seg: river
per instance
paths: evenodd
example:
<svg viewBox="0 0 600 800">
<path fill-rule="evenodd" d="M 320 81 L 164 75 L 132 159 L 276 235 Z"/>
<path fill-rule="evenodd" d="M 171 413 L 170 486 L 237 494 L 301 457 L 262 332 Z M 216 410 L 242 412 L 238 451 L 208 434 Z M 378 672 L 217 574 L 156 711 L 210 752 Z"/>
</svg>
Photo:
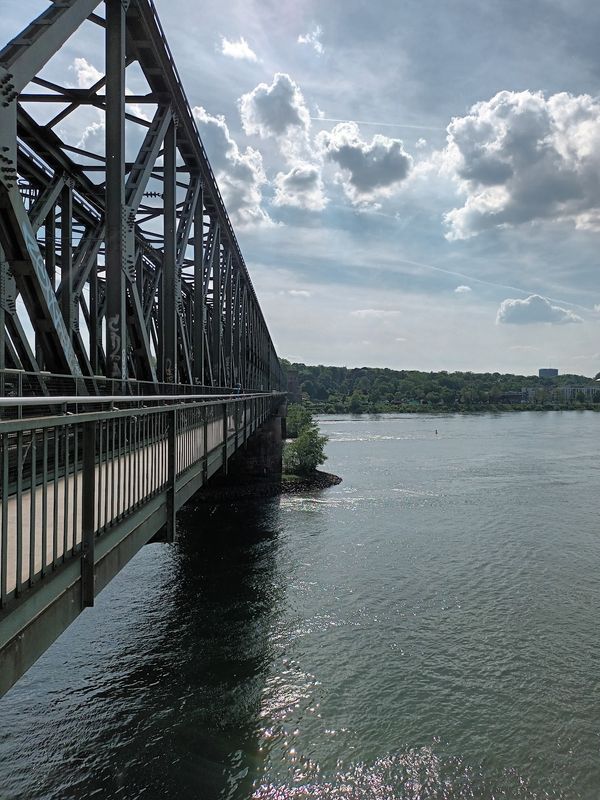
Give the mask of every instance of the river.
<svg viewBox="0 0 600 800">
<path fill-rule="evenodd" d="M 319 493 L 235 504 L 216 509 L 209 517 L 191 503 L 180 515 L 178 544 L 147 546 L 0 703 L 0 799 L 72 798 L 290 800 L 423 800 L 427 798 L 597 798 L 600 793 L 600 507 L 598 450 L 600 415 L 592 412 L 529 412 L 491 415 L 320 417 L 321 429 L 329 436 L 327 469 L 342 476 L 343 484 Z"/>
</svg>

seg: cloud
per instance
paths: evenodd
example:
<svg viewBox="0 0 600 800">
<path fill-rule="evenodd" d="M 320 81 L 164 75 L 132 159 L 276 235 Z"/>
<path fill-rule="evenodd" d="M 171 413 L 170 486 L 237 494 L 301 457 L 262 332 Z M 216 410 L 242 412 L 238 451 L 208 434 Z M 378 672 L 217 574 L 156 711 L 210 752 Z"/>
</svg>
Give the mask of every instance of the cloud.
<svg viewBox="0 0 600 800">
<path fill-rule="evenodd" d="M 84 110 L 84 115 L 79 117 L 78 121 L 80 125 L 78 132 L 79 137 L 75 144 L 78 148 L 101 154 L 104 149 L 105 141 L 105 130 L 104 113 L 96 108 L 88 108 Z M 83 57 L 77 57 L 67 69 L 75 73 L 76 84 L 78 89 L 89 89 L 105 76 Z M 86 124 L 82 124 L 84 119 L 91 120 Z"/>
<path fill-rule="evenodd" d="M 328 202 L 324 194 L 323 183 L 319 167 L 305 162 L 299 162 L 286 173 L 281 172 L 277 174 L 274 180 L 275 192 L 274 204 L 278 206 L 291 206 L 316 211 L 323 210 Z"/>
<path fill-rule="evenodd" d="M 307 298 L 311 296 L 311 294 L 308 290 L 304 290 L 291 289 L 287 292 L 292 296 Z"/>
<path fill-rule="evenodd" d="M 379 319 L 392 316 L 395 316 L 401 313 L 399 310 L 366 308 L 368 309 L 358 309 L 350 312 L 351 315 L 362 319 Z"/>
<path fill-rule="evenodd" d="M 522 225 L 543 220 L 568 221 L 580 228 L 600 230 L 600 102 L 588 95 L 575 96 L 564 92 L 546 98 L 542 92 L 521 92 L 501 91 L 489 100 L 476 103 L 465 117 L 455 117 L 448 126 L 447 146 L 443 152 L 442 169 L 456 179 L 466 199 L 462 207 L 453 209 L 445 215 L 449 239 L 464 239 L 491 228 Z"/>
<path fill-rule="evenodd" d="M 331 132 L 323 131 L 317 135 L 317 145 L 324 157 L 338 165 L 342 171 L 340 179 L 345 193 L 355 204 L 392 194 L 407 176 L 412 166 L 412 157 L 404 150 L 403 141 L 376 134 L 369 143 L 362 139 L 357 123 L 352 122 L 337 124 Z"/>
<path fill-rule="evenodd" d="M 525 299 L 506 299 L 501 303 L 496 316 L 496 324 L 533 324 L 544 323 L 555 324 L 582 323 L 583 319 L 569 310 L 552 304 L 545 298 L 538 295 L 532 295 Z"/>
<path fill-rule="evenodd" d="M 83 112 L 88 120 L 92 114 L 92 120 L 86 124 L 82 124 L 82 116 L 78 117 L 78 129 L 77 134 L 79 138 L 76 142 L 77 147 L 100 154 L 104 152 L 105 146 L 105 116 L 103 111 L 97 108 L 89 107 Z M 81 89 L 88 89 L 104 78 L 104 74 L 83 57 L 76 57 L 68 68 L 75 73 L 77 87 Z M 135 103 L 127 103 L 127 112 L 146 121 L 151 121 L 142 105 Z M 126 96 L 133 93 L 126 87 Z"/>
<path fill-rule="evenodd" d="M 255 52 L 251 49 L 246 40 L 242 36 L 238 41 L 229 40 L 225 37 L 221 37 L 221 53 L 236 60 L 246 60 L 252 62 L 257 62 L 258 58 Z"/>
<path fill-rule="evenodd" d="M 311 45 L 317 54 L 322 55 L 324 51 L 324 47 L 320 39 L 322 35 L 322 28 L 318 24 L 313 31 L 303 35 L 299 35 L 297 41 L 300 44 L 306 44 Z"/>
<path fill-rule="evenodd" d="M 243 95 L 238 101 L 242 123 L 245 133 L 258 135 L 262 138 L 276 138 L 284 155 L 289 158 L 308 151 L 308 136 L 311 124 L 309 111 L 299 86 L 286 73 L 276 73 L 271 84 L 261 83 L 250 92 Z"/>
<path fill-rule="evenodd" d="M 460 294 L 464 294 L 472 292 L 472 288 L 466 285 L 459 285 L 454 289 L 454 293 Z"/>
<path fill-rule="evenodd" d="M 260 152 L 249 146 L 242 152 L 231 136 L 224 117 L 211 115 L 201 106 L 193 107 L 193 114 L 197 122 L 222 194 L 228 211 L 233 220 L 239 224 L 272 224 L 272 220 L 262 206 L 262 186 L 267 182 Z"/>
<path fill-rule="evenodd" d="M 74 71 L 75 73 L 78 88 L 90 88 L 105 76 L 104 74 L 82 57 L 78 57 L 74 59 L 73 64 L 69 66 L 69 70 Z"/>
</svg>

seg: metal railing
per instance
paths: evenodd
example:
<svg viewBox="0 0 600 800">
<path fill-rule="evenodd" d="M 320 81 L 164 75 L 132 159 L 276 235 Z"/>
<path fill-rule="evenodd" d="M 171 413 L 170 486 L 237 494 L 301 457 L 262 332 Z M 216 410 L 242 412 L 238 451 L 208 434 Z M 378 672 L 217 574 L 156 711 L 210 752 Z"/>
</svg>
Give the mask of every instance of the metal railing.
<svg viewBox="0 0 600 800">
<path fill-rule="evenodd" d="M 86 376 L 76 377 L 66 374 L 57 374 L 43 371 L 37 372 L 6 368 L 0 370 L 0 408 L 5 397 L 50 397 L 60 395 L 85 396 L 103 396 L 120 394 L 124 396 L 155 395 L 224 395 L 232 393 L 232 387 L 226 387 L 144 381 L 129 378 L 124 382 L 120 380 L 97 375 L 92 377 Z"/>
<path fill-rule="evenodd" d="M 284 394 L 200 395 L 158 395 L 91 397 L 2 398 L 0 405 L 4 410 L 31 405 L 50 410 L 59 402 L 64 410 L 61 414 L 0 421 L 0 613 L 75 557 L 81 559 L 84 605 L 93 603 L 94 548 L 97 540 L 161 493 L 174 516 L 178 483 L 190 470 L 201 470 L 204 483 L 212 459 L 226 465 L 228 456 L 281 404 Z"/>
</svg>

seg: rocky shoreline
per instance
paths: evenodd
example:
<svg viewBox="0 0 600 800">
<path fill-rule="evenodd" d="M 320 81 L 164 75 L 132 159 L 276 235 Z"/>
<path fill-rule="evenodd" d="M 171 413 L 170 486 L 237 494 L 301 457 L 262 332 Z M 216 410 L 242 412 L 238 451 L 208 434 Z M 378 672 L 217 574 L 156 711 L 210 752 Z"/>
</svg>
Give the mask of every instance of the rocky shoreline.
<svg viewBox="0 0 600 800">
<path fill-rule="evenodd" d="M 281 484 L 281 494 L 295 494 L 316 489 L 321 490 L 340 484 L 342 482 L 342 478 L 336 475 L 318 470 L 315 470 L 314 474 L 307 476 L 283 476 Z"/>
<path fill-rule="evenodd" d="M 285 475 L 279 480 L 260 480 L 249 483 L 229 484 L 215 484 L 204 487 L 196 494 L 195 499 L 204 502 L 212 503 L 243 498 L 266 497 L 301 494 L 309 491 L 322 490 L 342 483 L 342 478 L 333 474 L 317 470 L 312 474 L 307 476 Z"/>
</svg>

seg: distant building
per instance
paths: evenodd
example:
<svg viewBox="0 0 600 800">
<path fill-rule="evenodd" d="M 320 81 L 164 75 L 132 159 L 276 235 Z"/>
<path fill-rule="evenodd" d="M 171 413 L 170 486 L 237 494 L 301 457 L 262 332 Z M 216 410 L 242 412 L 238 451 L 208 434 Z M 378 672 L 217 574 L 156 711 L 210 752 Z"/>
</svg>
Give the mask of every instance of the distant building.
<svg viewBox="0 0 600 800">
<path fill-rule="evenodd" d="M 586 402 L 598 402 L 600 399 L 600 386 L 588 385 L 583 386 L 565 386 L 554 389 L 553 395 L 564 401 L 569 402 L 580 399 Z"/>
<path fill-rule="evenodd" d="M 539 368 L 539 378 L 550 378 L 558 376 L 558 369 L 554 368 Z"/>
<path fill-rule="evenodd" d="M 563 386 L 546 389 L 540 386 L 523 387 L 521 394 L 524 402 L 533 403 L 548 400 L 565 403 L 581 400 L 585 402 L 592 403 L 600 402 L 600 386 L 593 385 L 575 386 Z"/>
<path fill-rule="evenodd" d="M 508 391 L 498 395 L 495 400 L 500 403 L 511 404 L 517 404 L 527 402 L 527 390 L 523 389 L 522 391 Z"/>
</svg>

